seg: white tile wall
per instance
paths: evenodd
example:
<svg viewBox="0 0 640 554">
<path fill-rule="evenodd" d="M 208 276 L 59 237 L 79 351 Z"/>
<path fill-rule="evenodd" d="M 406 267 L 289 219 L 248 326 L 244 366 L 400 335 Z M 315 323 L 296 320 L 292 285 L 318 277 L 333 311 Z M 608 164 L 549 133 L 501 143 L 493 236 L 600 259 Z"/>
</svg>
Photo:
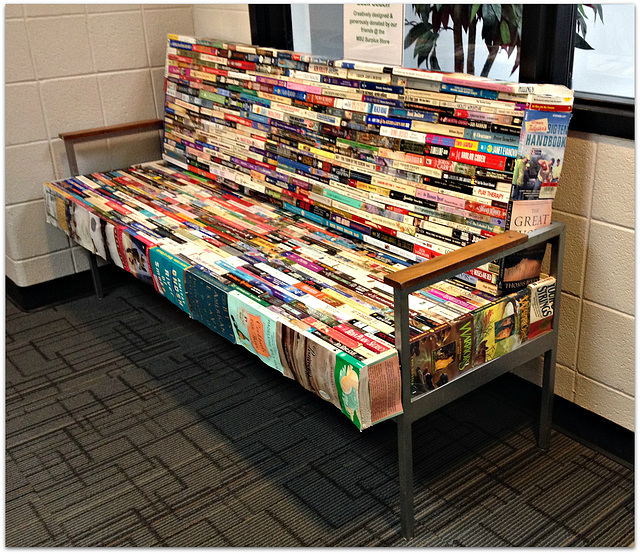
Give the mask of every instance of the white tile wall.
<svg viewBox="0 0 640 554">
<path fill-rule="evenodd" d="M 157 131 L 148 132 L 109 139 L 110 166 L 114 169 L 127 167 L 134 164 L 147 162 L 157 160 L 161 158 L 161 138 Z"/>
<path fill-rule="evenodd" d="M 557 362 L 568 368 L 575 370 L 576 364 L 579 323 L 580 319 L 581 303 L 579 298 L 562 292 L 561 305 L 560 322 L 557 357 Z"/>
<path fill-rule="evenodd" d="M 634 202 L 629 200 L 634 197 L 635 187 L 635 156 L 634 141 L 621 139 L 617 139 L 599 143 L 599 161 L 611 160 L 610 162 L 600 163 L 596 166 L 591 217 L 596 220 L 607 222 L 616 225 L 630 228 L 634 228 Z M 620 175 L 629 176 L 620 180 Z"/>
<path fill-rule="evenodd" d="M 66 233 L 46 223 L 45 216 L 44 199 L 6 206 L 5 224 L 7 228 L 14 231 L 6 234 L 6 255 L 13 260 L 22 260 L 45 255 L 51 252 L 68 248 L 69 244 Z M 20 225 L 26 221 L 30 225 Z"/>
<path fill-rule="evenodd" d="M 581 347 L 578 358 L 578 365 L 582 373 L 591 379 L 606 384 L 612 388 L 633 396 L 635 386 L 634 363 L 634 318 L 616 311 L 608 309 L 588 301 L 584 301 L 581 321 L 580 338 Z"/>
<path fill-rule="evenodd" d="M 108 143 L 106 139 L 102 139 L 76 145 L 75 149 L 78 167 L 80 174 L 97 171 L 106 171 L 113 168 L 108 148 Z M 62 139 L 54 139 L 50 141 L 56 179 L 63 179 L 72 175 L 69 169 L 64 145 Z"/>
<path fill-rule="evenodd" d="M 28 286 L 87 269 L 81 250 L 67 246 L 53 228 L 45 231 L 41 209 L 41 183 L 51 177 L 62 178 L 70 175 L 59 132 L 159 116 L 163 109 L 163 55 L 167 31 L 251 43 L 248 4 L 9 4 L 5 6 L 6 30 L 5 121 L 6 157 L 6 273 L 18 286 Z M 633 312 L 634 142 L 581 133 L 571 133 L 567 143 L 566 157 L 555 205 L 555 218 L 567 223 L 568 231 L 556 387 L 558 394 L 633 430 L 634 413 Z M 78 148 L 80 172 L 97 171 L 130 164 L 133 156 L 153 156 L 153 135 L 138 143 L 129 138 L 116 141 L 101 140 Z M 517 372 L 535 382 L 539 380 L 541 365 L 538 359 Z M 117 94 L 121 90 L 129 97 L 125 105 Z"/>
<path fill-rule="evenodd" d="M 634 315 L 634 231 L 609 224 L 591 221 L 585 281 L 584 298 L 625 313 Z"/>
<path fill-rule="evenodd" d="M 76 272 L 86 271 L 90 270 L 90 263 L 89 252 L 84 248 L 80 246 L 72 246 L 70 251 L 72 256 L 73 264 Z M 109 265 L 110 262 L 105 261 L 99 256 L 97 256 L 97 262 L 99 267 L 105 265 Z"/>
<path fill-rule="evenodd" d="M 583 274 L 587 250 L 588 228 L 589 219 L 556 210 L 554 210 L 553 219 L 566 224 L 566 230 L 564 268 L 562 290 L 570 293 L 579 297 L 583 284 Z"/>
<path fill-rule="evenodd" d="M 145 24 L 145 31 L 149 54 L 152 66 L 164 66 L 164 61 L 166 50 L 166 46 L 167 34 L 171 33 L 176 34 L 183 34 L 191 37 L 194 33 L 194 19 L 192 14 L 187 12 L 181 8 L 175 9 L 145 10 L 143 15 Z"/>
<path fill-rule="evenodd" d="M 24 5 L 20 4 L 5 4 L 5 19 L 20 17 L 24 17 Z"/>
<path fill-rule="evenodd" d="M 567 367 L 557 362 L 556 366 L 555 393 L 561 397 L 572 401 L 575 393 L 575 384 L 576 372 Z"/>
<path fill-rule="evenodd" d="M 86 6 L 88 14 L 94 13 L 117 12 L 138 10 L 142 9 L 140 4 L 131 4 L 115 3 L 113 4 L 87 4 Z"/>
<path fill-rule="evenodd" d="M 635 413 L 635 404 L 634 397 L 620 392 L 605 385 L 600 382 L 592 380 L 578 373 L 576 376 L 576 381 L 575 402 L 579 405 L 584 407 L 628 429 L 634 431 L 635 427 L 634 417 Z"/>
<path fill-rule="evenodd" d="M 148 11 L 160 9 L 175 8 L 185 6 L 182 4 L 142 4 L 143 10 Z"/>
<path fill-rule="evenodd" d="M 44 282 L 75 273 L 75 270 L 72 257 L 70 250 L 66 249 L 61 251 L 55 252 L 21 261 L 17 261 L 12 259 L 7 255 L 5 259 L 6 276 L 10 278 L 13 282 L 21 286 L 25 287 Z"/>
<path fill-rule="evenodd" d="M 596 157 L 597 143 L 591 140 L 588 134 L 581 133 L 573 133 L 568 137 L 565 153 L 565 157 L 554 205 L 554 209 L 585 217 L 589 217 L 592 198 L 593 176 L 596 169 Z"/>
<path fill-rule="evenodd" d="M 27 4 L 25 7 L 25 13 L 27 17 L 52 16 L 57 16 L 75 14 L 85 14 L 85 7 L 81 4 Z"/>
<path fill-rule="evenodd" d="M 575 372 L 557 361 L 555 372 L 554 392 L 557 395 L 573 402 L 575 389 Z M 542 387 L 543 358 L 540 357 L 517 368 L 513 373 Z"/>
<path fill-rule="evenodd" d="M 49 137 L 53 139 L 58 137 L 60 133 L 99 127 L 105 124 L 97 77 L 93 75 L 40 81 L 40 90 Z"/>
<path fill-rule="evenodd" d="M 161 117 L 163 113 L 164 109 L 165 96 L 164 93 L 164 67 L 160 68 L 155 68 L 151 69 L 151 73 L 156 110 L 156 117 Z"/>
</svg>

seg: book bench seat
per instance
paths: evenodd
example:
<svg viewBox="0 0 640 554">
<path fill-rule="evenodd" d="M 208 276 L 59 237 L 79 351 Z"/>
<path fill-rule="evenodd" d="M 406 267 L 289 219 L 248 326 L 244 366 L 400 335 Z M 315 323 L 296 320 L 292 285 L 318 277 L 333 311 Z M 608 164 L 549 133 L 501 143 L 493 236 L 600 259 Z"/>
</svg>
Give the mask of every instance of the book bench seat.
<svg viewBox="0 0 640 554">
<path fill-rule="evenodd" d="M 544 354 L 543 392 L 538 437 L 540 448 L 549 448 L 560 293 L 550 299 L 553 309 L 546 331 L 531 339 L 529 335 L 530 292 L 528 288 L 497 299 L 448 280 L 461 273 L 539 244 L 551 243 L 551 276 L 561 290 L 564 225 L 557 222 L 527 235 L 510 230 L 422 263 L 410 264 L 388 249 L 350 237 L 337 229 L 219 185 L 213 180 L 162 160 L 115 171 L 74 177 L 44 185 L 48 222 L 58 227 L 91 253 L 91 265 L 97 296 L 102 296 L 96 256 L 112 262 L 149 284 L 184 311 L 233 343 L 243 345 L 267 364 L 334 405 L 362 430 L 389 417 L 397 422 L 401 528 L 404 537 L 411 538 L 414 528 L 412 440 L 412 423 L 487 382 L 532 359 Z M 63 134 L 72 172 L 77 175 L 74 146 L 77 142 L 161 128 L 162 120 Z"/>
</svg>

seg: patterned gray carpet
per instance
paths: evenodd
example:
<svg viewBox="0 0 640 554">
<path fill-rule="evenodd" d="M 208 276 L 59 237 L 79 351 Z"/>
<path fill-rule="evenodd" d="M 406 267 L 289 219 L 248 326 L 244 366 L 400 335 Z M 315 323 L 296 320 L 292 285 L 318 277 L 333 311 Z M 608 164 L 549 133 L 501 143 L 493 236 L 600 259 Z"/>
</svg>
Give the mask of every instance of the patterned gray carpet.
<svg viewBox="0 0 640 554">
<path fill-rule="evenodd" d="M 532 420 L 485 387 L 414 425 L 417 534 L 410 543 L 401 539 L 397 515 L 395 424 L 389 421 L 360 434 L 337 410 L 192 320 L 145 285 L 133 282 L 110 292 L 103 301 L 87 298 L 25 314 L 7 302 L 6 335 L 6 546 L 627 546 L 634 538 L 634 472 L 555 431 L 550 454 L 536 450 Z"/>
</svg>

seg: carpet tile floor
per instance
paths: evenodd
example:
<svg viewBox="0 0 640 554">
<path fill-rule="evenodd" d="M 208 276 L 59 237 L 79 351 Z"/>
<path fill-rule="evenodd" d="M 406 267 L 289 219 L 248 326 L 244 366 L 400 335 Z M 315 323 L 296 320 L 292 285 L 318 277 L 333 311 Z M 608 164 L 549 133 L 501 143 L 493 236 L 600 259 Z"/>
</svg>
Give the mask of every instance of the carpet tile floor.
<svg viewBox="0 0 640 554">
<path fill-rule="evenodd" d="M 634 471 L 554 430 L 551 451 L 542 454 L 535 446 L 534 421 L 485 386 L 414 425 L 415 448 L 416 532 L 411 542 L 404 541 L 399 533 L 395 424 L 387 421 L 361 433 L 333 407 L 263 365 L 241 347 L 234 346 L 191 319 L 142 283 L 129 282 L 109 292 L 103 300 L 85 298 L 23 314 L 8 300 L 6 306 L 6 546 L 255 546 L 627 546 L 634 541 Z"/>
</svg>

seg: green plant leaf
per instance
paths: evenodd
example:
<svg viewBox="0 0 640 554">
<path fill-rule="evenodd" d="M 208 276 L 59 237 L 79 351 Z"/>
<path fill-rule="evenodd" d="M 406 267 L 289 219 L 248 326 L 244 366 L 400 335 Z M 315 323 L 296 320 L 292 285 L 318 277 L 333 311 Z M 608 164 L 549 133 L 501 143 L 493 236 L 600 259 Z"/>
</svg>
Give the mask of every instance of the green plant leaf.
<svg viewBox="0 0 640 554">
<path fill-rule="evenodd" d="M 432 50 L 435 46 L 438 35 L 430 31 L 418 39 L 414 48 L 414 57 L 418 56 L 418 60 L 426 61 L 428 57 Z"/>
<path fill-rule="evenodd" d="M 578 4 L 578 10 L 580 14 L 584 17 L 586 17 L 586 14 L 582 5 L 583 4 Z"/>
<path fill-rule="evenodd" d="M 482 6 L 482 15 L 483 19 L 482 36 L 486 43 L 493 36 L 495 28 L 498 23 L 498 19 L 496 19 L 495 12 L 491 8 L 491 6 L 486 4 Z"/>
<path fill-rule="evenodd" d="M 514 73 L 519 66 L 520 64 L 520 51 L 518 48 L 516 56 L 516 60 L 510 74 L 511 75 Z"/>
<path fill-rule="evenodd" d="M 469 18 L 471 22 L 474 18 L 475 18 L 481 5 L 479 4 L 473 4 L 471 11 L 470 18 Z"/>
<path fill-rule="evenodd" d="M 413 4 L 413 10 L 419 15 L 420 19 L 424 22 L 428 22 L 429 17 L 429 13 L 431 6 L 432 5 L 427 5 L 421 4 L 419 5 Z"/>
<path fill-rule="evenodd" d="M 577 32 L 575 35 L 574 44 L 575 48 L 577 48 L 585 50 L 593 50 L 593 46 L 592 48 Z"/>
<path fill-rule="evenodd" d="M 603 13 L 602 6 L 599 4 L 595 4 L 594 7 L 596 11 L 599 16 L 602 23 L 604 24 Z M 595 21 L 595 16 L 594 19 Z"/>
<path fill-rule="evenodd" d="M 515 4 L 514 6 L 513 4 L 514 12 L 514 17 L 515 15 L 517 25 L 520 26 L 522 22 L 522 4 Z"/>
<path fill-rule="evenodd" d="M 436 50 L 434 46 L 430 58 L 430 69 L 437 71 L 440 71 L 441 69 L 439 65 L 436 53 Z"/>
<path fill-rule="evenodd" d="M 578 27 L 578 32 L 584 37 L 586 36 L 587 28 L 586 23 L 583 17 L 579 15 L 576 19 L 576 23 Z"/>
<path fill-rule="evenodd" d="M 413 26 L 407 34 L 404 41 L 404 49 L 408 48 L 417 40 L 422 36 L 430 32 L 431 31 L 427 23 L 422 22 Z"/>
<path fill-rule="evenodd" d="M 510 43 L 511 38 L 509 29 L 509 25 L 505 20 L 501 21 L 500 28 L 501 36 L 503 44 L 507 44 Z"/>
<path fill-rule="evenodd" d="M 502 5 L 500 4 L 491 4 L 490 7 L 493 11 L 497 20 L 500 21 L 502 17 Z"/>
<path fill-rule="evenodd" d="M 418 65 L 419 67 L 423 62 L 427 62 L 429 55 L 432 50 L 435 43 L 436 35 L 432 33 L 433 36 L 429 37 L 422 37 L 416 44 L 414 52 L 414 57 L 417 55 Z"/>
<path fill-rule="evenodd" d="M 518 25 L 514 12 L 513 5 L 502 5 L 502 20 L 507 22 L 510 26 L 517 27 Z"/>
</svg>

